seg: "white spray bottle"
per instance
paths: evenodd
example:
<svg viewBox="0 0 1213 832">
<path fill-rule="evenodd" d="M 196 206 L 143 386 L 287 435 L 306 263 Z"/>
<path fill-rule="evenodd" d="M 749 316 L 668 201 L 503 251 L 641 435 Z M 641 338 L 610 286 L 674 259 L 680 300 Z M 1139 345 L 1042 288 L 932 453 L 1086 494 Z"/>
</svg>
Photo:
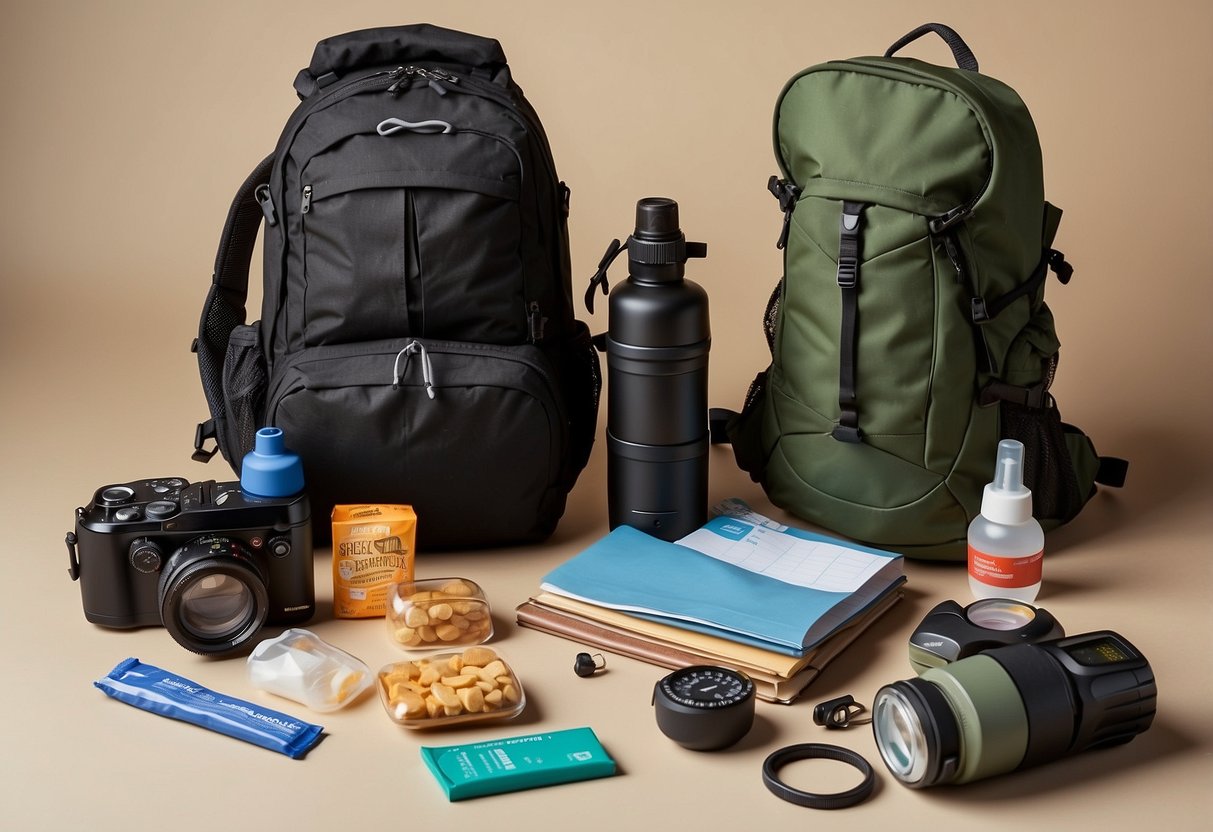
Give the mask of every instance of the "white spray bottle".
<svg viewBox="0 0 1213 832">
<path fill-rule="evenodd" d="M 970 589 L 976 598 L 1006 598 L 1032 603 L 1038 595 L 1041 585 L 1044 538 L 1043 530 L 1032 515 L 1032 494 L 1023 484 L 1023 443 L 1005 438 L 999 443 L 994 481 L 985 486 L 980 515 L 971 522 L 968 531 L 968 568 Z"/>
</svg>

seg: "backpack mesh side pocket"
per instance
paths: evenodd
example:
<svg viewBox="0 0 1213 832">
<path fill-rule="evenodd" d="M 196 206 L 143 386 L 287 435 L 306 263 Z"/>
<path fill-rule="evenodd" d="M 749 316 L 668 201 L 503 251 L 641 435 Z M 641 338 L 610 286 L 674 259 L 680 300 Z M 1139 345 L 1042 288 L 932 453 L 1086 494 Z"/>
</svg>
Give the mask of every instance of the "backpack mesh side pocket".
<svg viewBox="0 0 1213 832">
<path fill-rule="evenodd" d="M 237 470 L 244 455 L 253 449 L 256 430 L 261 426 L 264 418 L 267 387 L 267 375 L 265 359 L 261 345 L 259 323 L 241 325 L 232 330 L 224 363 L 223 382 L 226 419 L 224 434 L 220 439 L 229 453 L 225 454 Z"/>
<path fill-rule="evenodd" d="M 1059 412 L 1051 396 L 1046 395 L 1043 407 L 1033 407 L 1005 400 L 1000 403 L 1001 437 L 1019 440 L 1025 446 L 1025 485 L 1031 490 L 1033 498 L 1033 514 L 1040 519 L 1053 519 L 1063 523 L 1071 519 L 1082 509 L 1085 499 L 1081 491 L 1067 444 Z"/>
</svg>

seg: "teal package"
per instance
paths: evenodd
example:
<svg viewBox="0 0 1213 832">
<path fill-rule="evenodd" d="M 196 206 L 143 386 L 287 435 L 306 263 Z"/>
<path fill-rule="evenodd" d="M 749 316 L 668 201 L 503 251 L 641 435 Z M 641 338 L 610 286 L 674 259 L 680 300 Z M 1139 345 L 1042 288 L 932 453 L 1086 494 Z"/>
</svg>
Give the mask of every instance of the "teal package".
<svg viewBox="0 0 1213 832">
<path fill-rule="evenodd" d="M 614 775 L 616 771 L 615 763 L 602 746 L 591 728 L 580 728 L 512 737 L 471 744 L 421 748 L 421 756 L 451 801 Z"/>
</svg>

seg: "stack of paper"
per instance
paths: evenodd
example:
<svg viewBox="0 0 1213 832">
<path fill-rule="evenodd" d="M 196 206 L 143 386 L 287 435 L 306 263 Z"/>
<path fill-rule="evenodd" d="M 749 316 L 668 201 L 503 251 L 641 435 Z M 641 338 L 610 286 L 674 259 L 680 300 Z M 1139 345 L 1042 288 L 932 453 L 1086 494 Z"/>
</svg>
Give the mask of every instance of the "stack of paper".
<svg viewBox="0 0 1213 832">
<path fill-rule="evenodd" d="M 763 699 L 790 703 L 823 667 L 898 599 L 903 578 L 901 556 L 776 524 L 733 499 L 716 508 L 721 515 L 677 543 L 664 542 L 626 526 L 617 529 L 544 577 L 541 592 L 517 608 L 519 624 L 671 668 L 707 663 L 729 665 L 752 676 Z"/>
</svg>

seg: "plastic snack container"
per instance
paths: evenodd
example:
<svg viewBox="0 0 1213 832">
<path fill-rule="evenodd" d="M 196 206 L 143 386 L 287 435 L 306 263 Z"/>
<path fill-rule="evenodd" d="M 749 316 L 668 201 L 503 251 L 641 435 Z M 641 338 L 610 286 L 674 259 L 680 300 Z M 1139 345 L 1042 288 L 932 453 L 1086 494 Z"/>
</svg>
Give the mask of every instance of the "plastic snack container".
<svg viewBox="0 0 1213 832">
<path fill-rule="evenodd" d="M 493 634 L 491 610 L 483 591 L 475 582 L 465 578 L 451 577 L 397 582 L 389 587 L 385 617 L 389 637 L 399 646 L 407 650 L 451 649 L 485 643 Z"/>
<path fill-rule="evenodd" d="M 264 640 L 253 650 L 248 659 L 249 682 L 255 687 L 300 703 L 317 712 L 327 712 L 339 709 L 356 699 L 374 681 L 370 669 L 364 662 L 324 641 L 310 631 L 303 629 L 289 629 L 276 638 Z"/>
<path fill-rule="evenodd" d="M 518 677 L 508 662 L 490 647 L 473 646 L 460 651 L 437 653 L 385 665 L 378 673 L 378 691 L 388 716 L 398 724 L 411 729 L 440 728 L 492 720 L 506 720 L 517 716 L 525 709 L 525 695 Z"/>
</svg>

